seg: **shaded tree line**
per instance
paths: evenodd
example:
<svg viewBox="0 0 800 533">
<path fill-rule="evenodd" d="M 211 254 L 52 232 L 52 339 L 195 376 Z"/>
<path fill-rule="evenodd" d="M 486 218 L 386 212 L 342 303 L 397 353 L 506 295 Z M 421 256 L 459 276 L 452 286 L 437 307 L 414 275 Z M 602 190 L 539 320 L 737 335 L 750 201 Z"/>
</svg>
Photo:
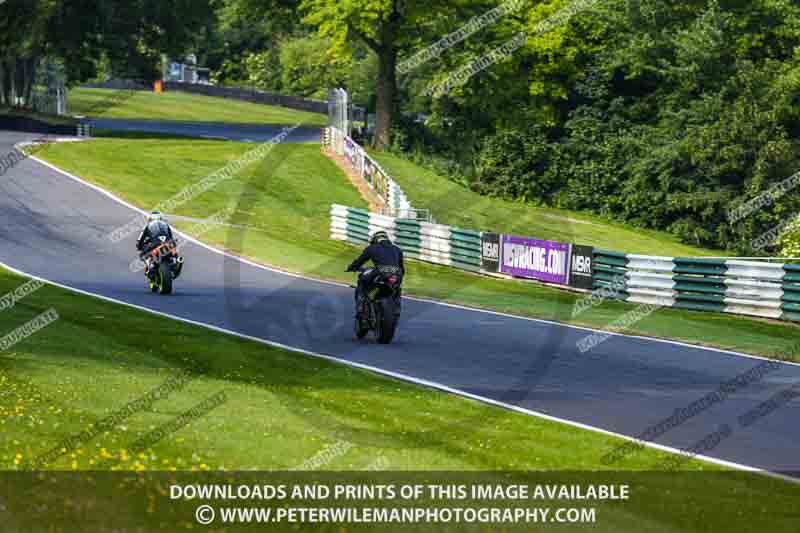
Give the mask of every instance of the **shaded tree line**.
<svg viewBox="0 0 800 533">
<path fill-rule="evenodd" d="M 0 105 L 14 105 L 21 99 L 24 105 L 29 103 L 42 60 L 46 58 L 60 62 L 64 67 L 66 81 L 74 84 L 95 76 L 103 59 L 112 67 L 111 75 L 152 80 L 159 76 L 158 66 L 161 52 L 179 54 L 195 44 L 197 32 L 212 21 L 213 12 L 209 0 L 6 0 L 0 7 Z"/>
</svg>

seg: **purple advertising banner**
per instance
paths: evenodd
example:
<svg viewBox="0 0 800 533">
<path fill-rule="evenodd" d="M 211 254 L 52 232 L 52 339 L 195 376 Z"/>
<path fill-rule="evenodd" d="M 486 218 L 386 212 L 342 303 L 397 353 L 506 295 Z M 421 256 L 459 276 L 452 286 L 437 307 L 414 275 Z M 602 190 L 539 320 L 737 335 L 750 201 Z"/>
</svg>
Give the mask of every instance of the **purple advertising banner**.
<svg viewBox="0 0 800 533">
<path fill-rule="evenodd" d="M 353 142 L 349 138 L 345 137 L 344 142 L 344 155 L 347 160 L 352 164 L 354 163 L 354 157 L 355 147 Z"/>
<path fill-rule="evenodd" d="M 528 278 L 556 284 L 567 285 L 569 281 L 571 244 L 507 235 L 501 235 L 501 255 L 500 272 L 517 277 Z"/>
</svg>

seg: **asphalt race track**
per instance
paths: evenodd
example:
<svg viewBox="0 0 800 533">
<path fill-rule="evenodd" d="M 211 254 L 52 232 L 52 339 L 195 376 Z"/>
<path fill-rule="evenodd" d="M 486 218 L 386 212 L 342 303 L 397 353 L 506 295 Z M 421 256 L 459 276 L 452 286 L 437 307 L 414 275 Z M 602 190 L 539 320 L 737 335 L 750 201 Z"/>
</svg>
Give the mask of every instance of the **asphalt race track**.
<svg viewBox="0 0 800 533">
<path fill-rule="evenodd" d="M 106 235 L 129 222 L 137 213 L 106 195 L 33 160 L 25 160 L 0 178 L 0 261 L 22 271 L 72 287 L 196 321 L 424 380 L 497 401 L 613 432 L 635 436 L 719 388 L 721 384 L 763 363 L 759 360 L 713 350 L 632 337 L 615 336 L 583 355 L 575 344 L 591 332 L 575 328 L 407 299 L 396 343 L 387 346 L 353 341 L 351 288 L 299 278 L 247 264 L 190 242 L 182 249 L 188 263 L 172 297 L 151 295 L 141 273 L 130 272 L 136 234 L 114 244 Z M 727 423 L 734 431 L 706 456 L 742 465 L 800 476 L 800 402 L 796 399 L 747 428 L 740 428 L 736 418 L 800 380 L 800 366 L 784 364 L 654 440 L 659 444 L 677 448 L 692 446 Z M 0 151 L 7 154 L 14 142 L 35 136 L 0 132 Z M 460 427 L 474 427 L 489 420 L 454 420 Z M 355 435 L 347 438 L 379 439 L 380 435 Z M 533 454 L 537 443 L 530 441 Z"/>
<path fill-rule="evenodd" d="M 92 118 L 90 120 L 94 128 L 120 131 L 154 133 L 212 139 L 221 139 L 250 142 L 266 142 L 278 135 L 287 126 L 281 125 L 261 125 L 168 121 L 159 121 L 124 119 Z M 321 136 L 321 127 L 301 125 L 292 131 L 288 139 L 291 142 L 320 142 Z"/>
</svg>

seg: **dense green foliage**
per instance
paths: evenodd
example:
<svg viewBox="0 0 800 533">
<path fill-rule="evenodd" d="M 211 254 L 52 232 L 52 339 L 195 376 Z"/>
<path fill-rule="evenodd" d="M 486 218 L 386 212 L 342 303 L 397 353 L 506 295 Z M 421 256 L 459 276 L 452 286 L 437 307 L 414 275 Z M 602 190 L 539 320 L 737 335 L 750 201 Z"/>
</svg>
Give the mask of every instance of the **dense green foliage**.
<svg viewBox="0 0 800 533">
<path fill-rule="evenodd" d="M 67 0 L 6 0 L 0 4 L 0 105 L 30 105 L 32 92 L 44 62 L 54 62 L 64 67 L 66 82 L 75 83 L 96 76 L 99 70 L 106 70 L 112 76 L 152 80 L 159 77 L 160 53 L 180 54 L 193 44 L 199 29 L 211 21 L 210 0 L 84 0 L 79 2 Z"/>
<path fill-rule="evenodd" d="M 780 250 L 779 254 L 783 257 L 800 258 L 800 219 L 796 219 L 787 228 L 780 241 Z"/>
<path fill-rule="evenodd" d="M 673 3 L 661 0 L 612 0 L 598 3 L 548 32 L 536 36 L 533 28 L 550 14 L 566 7 L 571 2 L 557 0 L 539 4 L 525 21 L 510 18 L 486 30 L 483 43 L 470 43 L 452 54 L 467 56 L 495 45 L 523 25 L 531 34 L 524 49 L 432 103 L 431 131 L 438 141 L 418 143 L 412 150 L 442 153 L 459 160 L 473 187 L 483 193 L 568 208 L 589 210 L 644 227 L 667 229 L 688 243 L 722 248 L 741 253 L 753 253 L 752 241 L 800 210 L 800 191 L 792 190 L 768 206 L 731 223 L 726 214 L 744 201 L 751 200 L 800 169 L 798 157 L 800 62 L 800 6 L 783 0 L 717 0 Z M 453 126 L 443 126 L 445 116 Z"/>
</svg>

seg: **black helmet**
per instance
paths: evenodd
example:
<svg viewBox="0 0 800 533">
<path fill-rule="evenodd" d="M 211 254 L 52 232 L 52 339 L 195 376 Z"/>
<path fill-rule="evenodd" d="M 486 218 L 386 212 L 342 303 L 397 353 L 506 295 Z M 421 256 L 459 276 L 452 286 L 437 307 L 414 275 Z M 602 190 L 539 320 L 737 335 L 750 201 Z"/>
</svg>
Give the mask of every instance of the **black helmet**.
<svg viewBox="0 0 800 533">
<path fill-rule="evenodd" d="M 385 241 L 390 241 L 388 234 L 384 231 L 383 232 L 382 230 L 377 232 L 372 236 L 370 240 L 370 244 L 376 244 Z"/>
</svg>

